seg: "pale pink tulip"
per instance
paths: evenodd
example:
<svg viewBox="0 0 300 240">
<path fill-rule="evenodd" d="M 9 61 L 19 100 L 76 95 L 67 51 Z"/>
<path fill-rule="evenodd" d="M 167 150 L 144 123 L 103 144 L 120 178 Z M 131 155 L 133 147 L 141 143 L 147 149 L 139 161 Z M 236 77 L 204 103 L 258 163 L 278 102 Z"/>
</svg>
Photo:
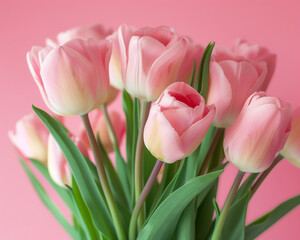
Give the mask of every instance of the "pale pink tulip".
<svg viewBox="0 0 300 240">
<path fill-rule="evenodd" d="M 48 45 L 53 47 L 57 47 L 57 45 L 62 45 L 67 42 L 71 40 L 78 39 L 86 40 L 91 39 L 98 40 L 102 40 L 114 32 L 109 28 L 105 28 L 103 25 L 99 24 L 94 24 L 96 25 L 92 25 L 84 27 L 79 27 L 73 28 L 64 32 L 58 33 L 57 38 L 58 44 L 53 41 L 49 39 L 46 39 L 47 46 Z M 116 88 L 112 87 L 110 87 L 107 99 L 106 99 L 105 103 L 108 104 L 115 100 L 119 92 Z"/>
<path fill-rule="evenodd" d="M 67 186 L 72 186 L 72 177 L 70 168 L 67 161 L 62 152 L 59 146 L 56 142 L 52 135 L 49 135 L 48 146 L 48 170 L 51 177 L 58 185 L 62 186 L 69 185 Z M 75 144 L 84 156 L 88 156 L 88 153 L 85 145 L 79 138 L 74 136 L 70 134 L 71 138 Z"/>
<path fill-rule="evenodd" d="M 212 105 L 206 106 L 203 98 L 196 90 L 185 83 L 181 82 L 178 82 L 171 85 L 165 89 L 159 98 L 152 106 L 145 126 L 144 135 L 144 141 L 146 146 L 153 155 L 160 160 L 169 163 L 179 160 L 191 154 L 199 145 L 203 139 L 213 119 L 215 112 L 215 107 Z"/>
<path fill-rule="evenodd" d="M 110 139 L 110 138 L 107 125 L 103 113 L 99 110 L 95 110 L 89 114 L 90 119 L 93 130 L 96 136 L 98 133 L 101 141 L 107 153 L 109 153 L 113 151 L 113 145 Z M 125 132 L 125 121 L 123 117 L 122 117 L 120 113 L 114 110 L 109 110 L 108 112 L 110 120 L 112 124 L 118 143 L 120 143 Z M 85 142 L 87 146 L 90 146 L 88 138 L 86 132 L 82 126 L 81 137 L 80 135 L 81 139 Z"/>
<path fill-rule="evenodd" d="M 284 157 L 296 166 L 300 168 L 300 107 L 299 107 L 293 111 L 292 118 L 291 130 L 288 138 L 282 151 L 281 152 Z"/>
<path fill-rule="evenodd" d="M 60 115 L 83 115 L 98 107 L 105 102 L 109 89 L 108 65 L 111 49 L 110 43 L 106 40 L 98 41 L 91 39 L 87 41 L 77 39 L 68 42 L 58 47 L 53 48 L 49 46 L 45 48 L 37 47 L 33 47 L 31 51 L 27 53 L 27 60 L 30 70 L 46 104 L 52 111 Z"/>
<path fill-rule="evenodd" d="M 216 108 L 216 114 L 213 123 L 214 126 L 221 127 L 228 127 L 232 125 L 240 112 L 247 98 L 253 93 L 260 90 L 267 74 L 267 66 L 265 62 L 252 62 L 242 57 L 236 55 L 231 51 L 223 47 L 216 47 L 215 51 L 214 51 L 210 65 L 210 77 L 207 101 L 208 104 L 215 104 Z"/>
<path fill-rule="evenodd" d="M 80 39 L 84 40 L 93 39 L 100 40 L 104 39 L 111 34 L 112 34 L 113 30 L 111 28 L 107 28 L 100 24 L 95 24 L 93 25 L 76 27 L 60 33 L 57 36 L 57 40 L 59 45 L 61 45 L 71 40 L 76 39 Z M 46 43 L 49 45 L 53 46 L 53 42 L 47 38 Z"/>
<path fill-rule="evenodd" d="M 110 38 L 112 42 L 112 54 L 109 67 L 111 84 L 119 89 L 125 88 L 131 95 L 146 100 L 151 101 L 157 99 L 164 89 L 170 84 L 179 80 L 184 81 L 190 77 L 193 65 L 193 57 L 200 59 L 203 51 L 201 47 L 193 45 L 189 39 L 185 37 L 179 37 L 172 28 L 162 26 L 155 28 L 146 27 L 137 29 L 123 24 Z"/>
<path fill-rule="evenodd" d="M 291 108 L 290 104 L 284 102 L 277 98 L 268 96 L 263 92 L 258 92 L 250 96 L 247 100 L 241 112 L 235 122 L 230 128 L 226 129 L 224 143 L 224 150 L 227 159 L 243 172 L 261 172 L 267 169 L 272 163 L 277 154 L 280 152 L 284 145 L 290 131 L 291 123 Z"/>
<path fill-rule="evenodd" d="M 45 126 L 38 117 L 34 114 L 29 114 L 20 119 L 17 123 L 15 132 L 11 131 L 9 133 L 9 137 L 11 141 L 17 149 L 21 156 L 25 158 L 31 158 L 39 161 L 46 164 L 47 160 L 47 144 L 48 140 L 49 132 Z"/>
<path fill-rule="evenodd" d="M 263 83 L 261 90 L 265 91 L 267 88 L 270 82 L 272 77 L 275 70 L 276 62 L 276 56 L 274 53 L 270 52 L 270 50 L 265 47 L 261 46 L 257 44 L 250 45 L 247 41 L 242 39 L 238 39 L 235 44 L 233 50 L 236 55 L 245 57 L 246 58 L 250 60 L 255 62 L 259 62 L 263 61 L 267 63 L 267 74 Z"/>
</svg>

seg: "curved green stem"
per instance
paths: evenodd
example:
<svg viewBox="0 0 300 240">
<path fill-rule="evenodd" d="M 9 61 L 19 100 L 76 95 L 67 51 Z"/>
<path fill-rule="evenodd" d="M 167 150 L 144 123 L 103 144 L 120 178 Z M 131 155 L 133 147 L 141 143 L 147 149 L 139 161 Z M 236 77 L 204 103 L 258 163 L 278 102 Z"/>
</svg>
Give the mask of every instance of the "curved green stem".
<svg viewBox="0 0 300 240">
<path fill-rule="evenodd" d="M 118 140 L 115 133 L 113 126 L 108 113 L 106 103 L 104 103 L 101 107 L 102 110 L 104 115 L 105 121 L 107 126 L 110 139 L 114 147 L 117 147 L 115 148 L 119 149 L 119 145 Z"/>
<path fill-rule="evenodd" d="M 115 226 L 118 239 L 123 240 L 127 239 L 126 238 L 126 237 L 117 207 L 110 188 L 109 185 L 105 170 L 102 159 L 102 156 L 94 134 L 87 114 L 81 116 L 82 120 L 88 136 L 94 156 L 96 162 L 96 166 L 98 173 L 101 185 L 103 189 L 104 194 L 108 204 L 109 209 L 111 213 L 113 221 Z"/>
<path fill-rule="evenodd" d="M 140 196 L 140 194 L 142 190 L 142 167 L 143 153 L 144 143 L 143 136 L 145 124 L 148 116 L 151 104 L 151 102 L 142 101 L 141 107 L 141 111 L 140 128 L 137 141 L 135 159 L 135 198 L 136 202 L 137 202 Z M 138 222 L 138 229 L 142 228 L 143 222 L 143 212 L 145 211 L 141 210 Z"/>
<path fill-rule="evenodd" d="M 129 233 L 129 240 L 135 240 L 136 236 L 136 225 L 138 216 L 141 209 L 145 200 L 148 195 L 163 164 L 163 162 L 159 160 L 157 160 L 155 165 L 147 182 L 137 202 L 132 214 L 130 222 Z"/>
<path fill-rule="evenodd" d="M 199 171 L 198 176 L 205 174 L 207 170 L 209 163 L 220 138 L 221 137 L 224 130 L 223 128 L 217 128 L 215 131 L 214 135 L 213 135 L 211 143 L 207 152 L 205 156 Z"/>
<path fill-rule="evenodd" d="M 251 188 L 251 192 L 250 199 L 251 199 L 258 189 L 262 183 L 269 174 L 273 169 L 283 158 L 279 153 L 276 158 L 274 160 L 271 166 L 266 170 L 262 173 L 261 174 L 254 184 L 253 184 Z"/>
<path fill-rule="evenodd" d="M 246 172 L 243 172 L 239 171 L 237 175 L 230 191 L 227 198 L 219 217 L 216 223 L 216 225 L 212 236 L 212 240 L 218 240 L 220 239 L 223 227 L 228 213 L 232 202 L 237 191 L 245 173 Z"/>
</svg>

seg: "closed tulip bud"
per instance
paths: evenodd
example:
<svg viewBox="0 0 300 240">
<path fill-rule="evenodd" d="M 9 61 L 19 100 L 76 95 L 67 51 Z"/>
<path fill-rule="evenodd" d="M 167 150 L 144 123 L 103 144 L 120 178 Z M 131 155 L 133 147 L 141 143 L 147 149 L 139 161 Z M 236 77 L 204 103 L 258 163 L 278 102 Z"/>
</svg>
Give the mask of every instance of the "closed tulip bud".
<svg viewBox="0 0 300 240">
<path fill-rule="evenodd" d="M 213 119 L 215 112 L 215 107 L 211 105 L 207 107 L 203 98 L 196 90 L 185 83 L 181 82 L 177 82 L 172 84 L 164 90 L 159 98 L 152 106 L 145 126 L 144 135 L 144 142 L 149 151 L 158 159 L 167 163 L 171 163 L 181 159 L 189 155 L 199 146 L 205 135 Z"/>
<path fill-rule="evenodd" d="M 114 150 L 113 145 L 110 138 L 108 128 L 105 119 L 104 114 L 99 110 L 95 110 L 89 114 L 90 119 L 93 131 L 97 136 L 99 133 L 99 137 L 103 146 L 107 153 L 109 153 L 113 151 Z M 115 133 L 118 143 L 120 143 L 125 132 L 125 120 L 124 120 L 119 112 L 113 110 L 109 110 L 108 113 L 109 117 Z M 88 138 L 86 132 L 82 126 L 81 137 L 80 135 L 81 139 L 85 142 L 87 146 L 90 146 Z"/>
<path fill-rule="evenodd" d="M 59 146 L 56 142 L 52 135 L 49 135 L 48 146 L 48 170 L 50 175 L 54 182 L 63 187 L 66 185 L 71 186 L 72 186 L 72 177 L 70 168 L 67 161 L 62 152 Z M 70 134 L 70 136 L 76 146 L 77 146 L 80 151 L 84 156 L 88 156 L 88 153 L 85 145 L 79 138 L 74 136 Z"/>
<path fill-rule="evenodd" d="M 240 39 L 238 40 L 237 40 L 233 49 L 233 50 L 236 55 L 244 57 L 250 60 L 255 62 L 259 62 L 263 61 L 266 62 L 267 66 L 267 74 L 263 83 L 261 90 L 265 91 L 267 88 L 270 82 L 272 77 L 275 70 L 276 62 L 276 56 L 274 53 L 270 52 L 270 50 L 265 47 L 261 46 L 257 44 L 250 45 L 246 40 Z"/>
<path fill-rule="evenodd" d="M 35 114 L 30 114 L 25 116 L 17 122 L 15 132 L 11 131 L 9 133 L 9 137 L 11 141 L 17 149 L 21 156 L 27 158 L 31 158 L 39 161 L 46 165 L 47 159 L 47 144 L 48 140 L 49 132 L 45 126 Z"/>
<path fill-rule="evenodd" d="M 300 107 L 299 107 L 293 111 L 292 118 L 291 130 L 287 140 L 283 149 L 281 152 L 284 157 L 296 166 L 300 168 Z"/>
<path fill-rule="evenodd" d="M 245 102 L 249 96 L 255 92 L 260 90 L 266 76 L 267 70 L 266 62 L 260 62 L 256 63 L 235 55 L 230 50 L 220 47 L 215 49 L 210 66 L 210 76 L 207 100 L 207 104 L 215 104 L 216 108 L 216 114 L 213 123 L 214 126 L 219 127 L 228 127 L 232 125 L 240 112 Z"/>
<path fill-rule="evenodd" d="M 268 96 L 263 92 L 258 92 L 250 96 L 247 100 L 242 110 L 234 124 L 230 128 L 226 129 L 224 143 L 224 150 L 227 159 L 243 172 L 261 172 L 267 169 L 272 163 L 277 154 L 280 152 L 284 145 L 290 131 L 291 123 L 291 108 L 290 104 L 284 102 L 277 98 Z"/>
<path fill-rule="evenodd" d="M 189 49 L 191 43 L 189 39 L 184 37 L 180 38 L 171 27 L 162 27 L 152 28 L 148 27 L 137 29 L 123 25 L 111 36 L 112 46 L 112 54 L 109 67 L 111 83 L 115 87 L 120 89 L 124 88 L 133 96 L 149 101 L 156 100 L 165 88 L 172 83 L 178 81 L 179 76 L 183 79 L 190 75 L 193 63 L 192 58 L 188 66 L 183 66 L 184 60 L 189 59 L 189 55 L 193 55 L 194 51 Z"/>
<path fill-rule="evenodd" d="M 29 68 L 47 106 L 54 112 L 60 115 L 83 115 L 98 107 L 106 101 L 109 87 L 108 70 L 108 62 L 110 55 L 110 45 L 107 40 L 97 41 L 92 39 L 87 41 L 77 39 L 68 42 L 60 46 L 53 48 L 49 46 L 45 48 L 37 47 L 33 47 L 31 51 L 27 53 L 27 60 Z"/>
</svg>

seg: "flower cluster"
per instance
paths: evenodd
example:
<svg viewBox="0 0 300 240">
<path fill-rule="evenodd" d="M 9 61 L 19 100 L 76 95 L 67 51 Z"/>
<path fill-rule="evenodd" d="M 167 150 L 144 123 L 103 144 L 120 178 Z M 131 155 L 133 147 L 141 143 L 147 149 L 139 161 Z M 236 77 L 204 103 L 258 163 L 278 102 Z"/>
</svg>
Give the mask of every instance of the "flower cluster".
<svg viewBox="0 0 300 240">
<path fill-rule="evenodd" d="M 263 46 L 249 44 L 246 40 L 238 40 L 231 49 L 218 45 L 211 52 L 187 37 L 179 35 L 174 29 L 166 26 L 137 28 L 123 24 L 116 31 L 99 25 L 75 28 L 57 35 L 57 41 L 46 39 L 46 47 L 34 47 L 26 54 L 29 69 L 48 108 L 57 115 L 53 118 L 47 115 L 41 116 L 41 110 L 35 110 L 45 125 L 33 114 L 25 116 L 17 123 L 15 132 L 11 131 L 9 137 L 23 159 L 40 161 L 45 166 L 54 182 L 61 187 L 67 186 L 77 205 L 78 201 L 85 202 L 86 213 L 81 205 L 74 218 L 80 214 L 84 216 L 80 227 L 81 231 L 87 230 L 87 238 L 127 239 L 127 231 L 131 240 L 138 234 L 138 239 L 155 239 L 156 231 L 163 233 L 156 222 L 164 217 L 157 218 L 159 207 L 165 208 L 165 215 L 176 219 L 166 229 L 175 232 L 175 226 L 180 227 L 180 216 L 189 202 L 197 196 L 208 193 L 204 191 L 219 177 L 215 170 L 224 168 L 223 157 L 238 168 L 239 172 L 229 197 L 217 221 L 210 223 L 215 224 L 213 233 L 206 232 L 206 239 L 219 239 L 222 235 L 222 230 L 234 194 L 238 188 L 245 172 L 256 173 L 265 172 L 254 178 L 250 187 L 251 197 L 265 177 L 283 156 L 294 164 L 300 166 L 300 109 L 293 110 L 289 103 L 265 93 L 275 71 L 276 55 Z M 78 134 L 69 132 L 64 118 L 69 115 L 79 115 L 83 122 Z M 156 186 L 159 194 L 166 190 L 162 199 L 158 195 L 152 196 L 151 210 L 142 207 L 145 200 L 157 178 L 159 171 L 161 176 Z M 123 104 L 124 114 L 107 106 L 117 98 L 119 91 L 123 91 Z M 188 197 L 177 202 L 167 195 L 177 196 L 175 189 L 188 193 Z M 95 208 L 94 202 L 104 207 L 101 214 Z M 115 152 L 116 164 L 110 161 L 111 152 Z M 189 182 L 190 178 L 200 182 L 198 187 Z M 197 212 L 203 198 L 193 208 Z M 168 215 L 168 204 L 175 209 Z M 153 166 L 153 171 L 146 169 L 142 166 Z M 105 218 L 107 225 L 97 224 Z M 129 229 L 124 225 L 124 221 L 130 221 Z M 99 188 L 95 193 L 95 199 L 89 195 Z M 157 159 L 155 166 L 149 159 Z M 126 159 L 121 155 L 126 148 Z M 126 135 L 126 147 L 122 138 Z M 170 166 L 161 168 L 164 162 Z M 75 194 L 76 187 L 81 191 Z M 78 149 L 77 153 L 69 149 Z M 179 181 L 178 174 L 183 176 Z"/>
</svg>

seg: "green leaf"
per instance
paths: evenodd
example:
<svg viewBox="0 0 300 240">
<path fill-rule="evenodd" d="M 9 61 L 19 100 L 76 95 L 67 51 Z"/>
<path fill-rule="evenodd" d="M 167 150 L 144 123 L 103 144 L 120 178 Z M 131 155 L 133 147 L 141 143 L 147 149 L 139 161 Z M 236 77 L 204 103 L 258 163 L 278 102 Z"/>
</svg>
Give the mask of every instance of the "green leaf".
<svg viewBox="0 0 300 240">
<path fill-rule="evenodd" d="M 178 189 L 169 195 L 158 207 L 153 214 L 149 219 L 142 229 L 138 237 L 139 240 L 148 240 L 152 239 L 159 240 L 166 240 L 171 238 L 176 226 L 178 220 L 180 216 L 185 208 L 193 199 L 210 185 L 214 180 L 218 178 L 223 171 L 220 171 L 212 173 L 206 175 L 194 178 Z"/>
<path fill-rule="evenodd" d="M 245 239 L 248 240 L 252 240 L 257 238 L 260 234 L 264 232 L 279 220 L 296 207 L 300 204 L 300 195 L 298 195 L 282 203 L 272 210 L 248 225 L 246 228 L 245 235 Z"/>
<path fill-rule="evenodd" d="M 45 190 L 39 181 L 34 175 L 25 162 L 22 158 L 19 158 L 21 164 L 28 176 L 33 186 L 40 198 L 44 204 L 53 215 L 56 219 L 64 228 L 70 235 L 73 239 L 79 239 L 78 233 L 76 231 L 70 224 L 62 214 L 53 201 L 50 199 Z"/>
<path fill-rule="evenodd" d="M 34 166 L 44 177 L 50 184 L 54 189 L 70 210 L 72 212 L 74 212 L 75 211 L 74 206 L 74 204 L 72 200 L 71 191 L 68 189 L 62 187 L 55 183 L 51 177 L 49 173 L 48 169 L 45 165 L 38 161 L 34 159 L 30 159 L 30 160 Z"/>
<path fill-rule="evenodd" d="M 204 97 L 205 100 L 207 97 L 207 95 L 209 83 L 209 68 L 211 56 L 213 49 L 215 45 L 214 41 L 213 43 L 212 41 L 208 46 L 205 51 L 207 51 L 207 52 L 205 56 L 203 64 L 202 77 L 202 83 L 201 90 L 200 94 Z"/>
<path fill-rule="evenodd" d="M 239 188 L 236 194 L 232 204 L 238 200 L 244 195 L 246 194 L 246 193 L 250 188 L 252 184 L 255 180 L 259 174 L 260 173 L 251 173 Z"/>
<path fill-rule="evenodd" d="M 91 213 L 94 223 L 97 227 L 102 233 L 104 235 L 110 239 L 116 239 L 116 235 L 113 226 L 111 217 L 106 205 L 105 201 L 99 191 L 96 183 L 93 178 L 89 167 L 86 162 L 84 157 L 62 127 L 50 116 L 45 112 L 33 106 L 33 109 L 46 126 L 60 147 L 71 169 L 72 174 L 76 181 L 81 194 Z"/>
<path fill-rule="evenodd" d="M 244 195 L 231 206 L 228 214 L 225 221 L 222 233 L 222 240 L 244 240 L 245 232 L 245 222 L 248 204 L 250 196 L 250 190 L 248 190 Z"/>
<path fill-rule="evenodd" d="M 74 201 L 78 210 L 78 216 L 80 216 L 81 221 L 86 234 L 86 238 L 90 240 L 94 240 L 100 239 L 99 233 L 93 223 L 91 215 L 80 193 L 79 189 L 75 180 L 73 176 L 72 181 L 72 191 L 74 199 Z"/>
<path fill-rule="evenodd" d="M 189 85 L 193 87 L 194 87 L 195 74 L 196 68 L 196 62 L 194 58 L 193 63 L 193 67 L 191 76 Z"/>
</svg>

